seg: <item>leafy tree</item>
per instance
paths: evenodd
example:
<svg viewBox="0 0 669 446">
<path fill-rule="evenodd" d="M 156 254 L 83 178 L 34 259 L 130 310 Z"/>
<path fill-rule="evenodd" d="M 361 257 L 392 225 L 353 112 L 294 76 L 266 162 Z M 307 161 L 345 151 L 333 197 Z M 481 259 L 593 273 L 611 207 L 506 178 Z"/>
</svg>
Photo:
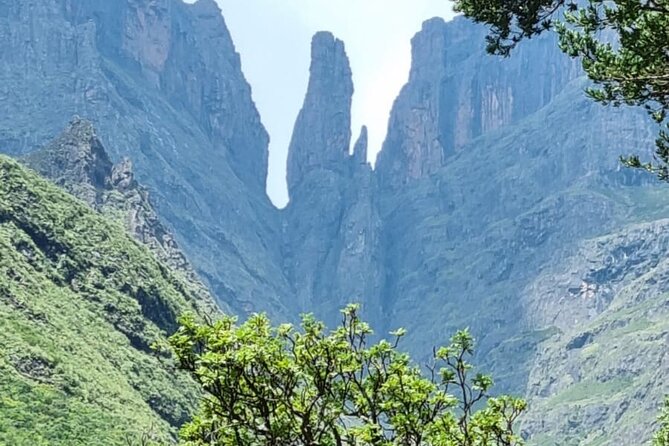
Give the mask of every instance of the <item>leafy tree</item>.
<svg viewBox="0 0 669 446">
<path fill-rule="evenodd" d="M 514 430 L 514 423 L 526 407 L 524 401 L 507 396 L 490 397 L 493 380 L 487 375 L 475 374 L 469 361 L 475 343 L 468 331 L 461 331 L 453 337 L 449 346 L 434 349 L 432 361 L 422 370 L 397 349 L 405 330 L 392 333 L 392 341 L 370 342 L 371 329 L 359 316 L 358 306 L 352 305 L 342 311 L 342 324 L 333 331 L 326 331 L 324 324 L 309 316 L 304 316 L 299 329 L 287 324 L 273 327 L 264 315 L 255 315 L 239 326 L 233 317 L 225 317 L 214 323 L 200 324 L 191 316 L 182 317 L 180 329 L 168 342 L 181 368 L 190 372 L 205 393 L 198 415 L 181 430 L 182 444 L 189 446 L 217 445 L 320 446 L 508 446 L 521 444 Z"/>
<path fill-rule="evenodd" d="M 653 446 L 669 446 L 669 397 L 665 401 L 663 410 L 658 418 L 658 422 L 660 423 L 660 428 L 655 435 L 653 442 Z"/>
<path fill-rule="evenodd" d="M 667 115 L 669 108 L 669 0 L 455 0 L 457 10 L 474 20 L 491 26 L 487 39 L 489 53 L 508 56 L 522 39 L 531 38 L 553 28 L 558 32 L 560 48 L 569 56 L 580 58 L 585 72 L 597 84 L 595 88 L 588 89 L 588 93 L 595 101 L 616 106 L 624 104 L 644 107 L 660 125 L 669 126 Z M 661 130 L 657 139 L 656 153 L 652 162 L 642 162 L 637 155 L 622 159 L 625 164 L 653 172 L 663 180 L 669 181 L 669 130 Z"/>
</svg>

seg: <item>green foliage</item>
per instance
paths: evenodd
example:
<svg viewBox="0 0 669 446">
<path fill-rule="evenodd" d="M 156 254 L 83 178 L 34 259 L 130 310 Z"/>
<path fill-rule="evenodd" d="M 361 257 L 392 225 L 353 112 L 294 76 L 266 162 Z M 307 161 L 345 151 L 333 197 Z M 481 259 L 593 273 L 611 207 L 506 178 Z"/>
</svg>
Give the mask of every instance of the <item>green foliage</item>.
<svg viewBox="0 0 669 446">
<path fill-rule="evenodd" d="M 195 383 L 184 373 L 175 373 L 173 367 L 153 354 L 150 344 L 176 330 L 178 313 L 198 310 L 189 287 L 154 258 L 148 250 L 131 239 L 120 225 L 101 216 L 76 199 L 7 158 L 0 157 L 0 337 L 0 444 L 16 446 L 55 445 L 128 445 L 128 436 L 140 441 L 144 432 L 153 431 L 152 438 L 171 441 L 176 433 L 176 428 L 190 417 L 199 396 Z"/>
<path fill-rule="evenodd" d="M 181 367 L 199 382 L 205 393 L 199 414 L 180 431 L 183 444 L 189 446 L 220 445 L 304 445 L 308 446 L 347 445 L 414 445 L 453 446 L 518 445 L 521 441 L 513 432 L 514 422 L 525 409 L 524 401 L 509 396 L 491 397 L 492 378 L 475 372 L 468 360 L 473 353 L 474 342 L 468 331 L 461 331 L 452 338 L 451 345 L 435 349 L 431 363 L 423 370 L 397 349 L 405 330 L 392 333 L 392 341 L 368 342 L 373 330 L 359 318 L 357 306 L 351 305 L 344 310 L 341 325 L 333 331 L 326 331 L 323 323 L 308 315 L 303 317 L 300 329 L 285 324 L 274 328 L 266 316 L 256 314 L 239 326 L 235 318 L 227 317 L 212 324 L 199 324 L 190 316 L 183 317 L 178 332 L 169 339 L 169 347 L 175 354 Z"/>
<path fill-rule="evenodd" d="M 653 446 L 669 446 L 669 397 L 665 401 L 663 409 L 658 419 L 660 426 L 659 430 L 656 433 L 653 440 Z"/>
<path fill-rule="evenodd" d="M 669 108 L 669 2 L 665 0 L 590 0 L 583 2 L 571 0 L 515 0 L 511 1 L 469 0 L 456 0 L 456 9 L 478 22 L 490 24 L 491 30 L 487 38 L 489 52 L 507 56 L 521 40 L 532 37 L 552 28 L 559 34 L 561 49 L 570 56 L 580 58 L 587 76 L 596 83 L 598 88 L 588 88 L 588 93 L 595 101 L 616 106 L 624 104 L 644 107 L 659 124 L 669 126 L 667 115 Z M 663 180 L 669 181 L 669 133 L 663 129 L 659 134 L 654 162 L 642 162 L 637 155 L 621 159 L 629 167 L 642 168 L 655 173 Z"/>
</svg>

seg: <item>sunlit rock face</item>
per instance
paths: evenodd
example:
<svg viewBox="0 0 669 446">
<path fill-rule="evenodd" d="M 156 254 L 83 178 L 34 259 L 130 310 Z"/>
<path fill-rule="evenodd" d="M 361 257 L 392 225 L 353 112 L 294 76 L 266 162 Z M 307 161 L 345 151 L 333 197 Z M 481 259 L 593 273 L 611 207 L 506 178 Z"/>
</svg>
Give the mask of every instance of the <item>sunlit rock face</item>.
<svg viewBox="0 0 669 446">
<path fill-rule="evenodd" d="M 329 33 L 323 32 L 315 35 L 312 42 L 310 76 L 309 84 L 303 107 L 296 122 L 289 150 L 287 173 L 289 191 L 292 197 L 308 175 L 317 170 L 325 170 L 340 174 L 347 174 L 349 151 L 351 136 L 351 106 L 353 91 L 352 75 L 348 59 L 342 42 Z"/>
<path fill-rule="evenodd" d="M 379 160 L 379 170 L 387 183 L 396 185 L 434 173 L 445 163 L 447 158 L 461 150 L 473 139 L 483 134 L 517 122 L 550 102 L 568 82 L 579 75 L 577 64 L 561 55 L 554 41 L 537 43 L 531 42 L 517 51 L 512 59 L 491 58 L 483 51 L 485 29 L 473 26 L 465 20 L 456 20 L 446 25 L 442 19 L 433 19 L 424 23 L 423 28 L 412 40 L 413 60 L 409 80 L 394 105 L 390 120 L 388 137 Z"/>
<path fill-rule="evenodd" d="M 379 256 L 380 223 L 374 202 L 372 168 L 367 162 L 367 129 L 363 128 L 351 155 L 351 106 L 353 91 L 352 76 L 344 44 L 329 33 L 318 33 L 313 37 L 311 53 L 312 57 L 309 85 L 302 109 L 296 122 L 288 156 L 287 177 L 291 201 L 284 212 L 284 268 L 289 279 L 295 288 L 296 300 L 302 311 L 315 311 L 329 322 L 337 323 L 339 310 L 349 302 L 366 301 L 374 313 L 380 308 L 381 260 Z"/>
<path fill-rule="evenodd" d="M 138 181 L 150 189 L 156 209 L 216 296 L 240 313 L 268 309 L 287 318 L 289 313 L 278 300 L 290 301 L 291 288 L 283 276 L 279 246 L 273 243 L 279 236 L 279 216 L 265 194 L 268 137 L 253 103 L 250 88 L 241 71 L 240 61 L 215 0 L 202 0 L 190 5 L 178 0 L 39 0 L 0 0 L 0 34 L 4 43 L 0 58 L 0 144 L 5 152 L 19 156 L 39 148 L 59 134 L 75 114 L 92 121 L 113 162 L 129 157 Z"/>
</svg>

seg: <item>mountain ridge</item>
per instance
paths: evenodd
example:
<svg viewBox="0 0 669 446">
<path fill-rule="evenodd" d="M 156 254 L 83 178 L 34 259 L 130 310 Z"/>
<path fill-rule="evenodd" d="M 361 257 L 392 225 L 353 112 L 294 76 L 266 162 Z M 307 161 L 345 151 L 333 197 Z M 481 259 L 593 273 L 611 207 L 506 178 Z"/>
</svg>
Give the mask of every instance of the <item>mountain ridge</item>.
<svg viewBox="0 0 669 446">
<path fill-rule="evenodd" d="M 195 288 L 200 296 L 200 300 L 210 302 L 211 312 L 215 311 L 214 299 L 200 279 L 176 241 L 173 234 L 164 226 L 152 204 L 147 190 L 135 180 L 131 162 L 127 157 L 114 166 L 98 137 L 92 123 L 78 117 L 74 117 L 63 132 L 53 141 L 43 148 L 31 153 L 21 160 L 26 165 L 78 198 L 86 202 L 89 206 L 110 218 L 119 220 L 133 237 L 152 251 L 158 259 L 168 265 L 174 271 L 184 275 L 185 279 Z M 230 311 L 223 302 L 217 306 L 225 311 Z"/>
<path fill-rule="evenodd" d="M 2 54 L 0 125 L 0 145 L 9 155 L 20 156 L 43 146 L 59 134 L 74 114 L 92 121 L 112 160 L 130 157 L 137 180 L 151 191 L 156 209 L 218 300 L 241 314 L 267 308 L 287 319 L 290 312 L 281 302 L 289 302 L 290 288 L 281 271 L 278 247 L 272 245 L 279 232 L 278 217 L 265 192 L 267 137 L 251 99 L 250 88 L 241 71 L 240 61 L 217 5 L 209 0 L 201 0 L 191 5 L 175 0 L 102 1 L 50 0 L 1 0 L 0 34 L 7 43 Z M 30 6 L 31 14 L 22 13 Z"/>
</svg>

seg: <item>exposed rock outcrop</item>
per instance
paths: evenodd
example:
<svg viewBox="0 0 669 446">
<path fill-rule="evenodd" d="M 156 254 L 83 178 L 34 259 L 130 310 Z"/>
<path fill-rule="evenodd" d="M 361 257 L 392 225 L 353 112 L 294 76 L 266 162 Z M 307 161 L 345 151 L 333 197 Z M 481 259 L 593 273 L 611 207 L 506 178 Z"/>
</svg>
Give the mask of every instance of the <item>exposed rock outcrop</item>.
<svg viewBox="0 0 669 446">
<path fill-rule="evenodd" d="M 148 191 L 134 179 L 131 161 L 126 158 L 116 165 L 111 162 L 91 123 L 76 116 L 64 132 L 43 149 L 32 153 L 23 159 L 24 163 L 100 212 L 114 219 L 120 219 L 130 234 L 137 240 L 148 247 L 158 258 L 176 271 L 181 273 L 193 286 L 202 303 L 213 308 L 214 299 L 200 280 L 171 233 L 160 220 L 150 201 Z M 220 304 L 224 310 L 229 311 L 224 304 Z"/>
<path fill-rule="evenodd" d="M 378 170 L 386 186 L 397 187 L 408 182 L 434 173 L 442 167 L 448 158 L 461 150 L 476 137 L 519 121 L 549 103 L 564 87 L 568 82 L 580 74 L 577 63 L 561 54 L 553 38 L 544 38 L 539 42 L 529 42 L 517 50 L 512 59 L 491 58 L 483 51 L 485 30 L 461 18 L 447 24 L 441 19 L 435 18 L 424 23 L 422 29 L 412 40 L 412 64 L 409 81 L 402 90 L 393 107 L 384 148 L 378 158 Z"/>
<path fill-rule="evenodd" d="M 362 126 L 360 134 L 354 146 L 353 155 L 354 164 L 357 165 L 363 165 L 363 166 L 368 164 L 368 130 L 366 126 Z"/>
<path fill-rule="evenodd" d="M 0 58 L 0 148 L 11 155 L 23 155 L 46 144 L 65 127 L 71 117 L 78 114 L 93 122 L 111 159 L 131 158 L 136 179 L 151 191 L 155 207 L 216 297 L 240 313 L 266 309 L 287 319 L 292 313 L 281 302 L 290 302 L 290 288 L 281 270 L 280 247 L 272 241 L 280 238 L 279 217 L 264 191 L 267 168 L 267 136 L 251 98 L 251 90 L 242 73 L 239 58 L 215 0 L 200 0 L 191 5 L 178 0 L 20 0 L 0 0 L 0 36 L 4 43 Z"/>
<path fill-rule="evenodd" d="M 311 62 L 309 84 L 304 103 L 296 122 L 289 150 L 287 170 L 288 189 L 292 199 L 295 195 L 297 190 L 305 181 L 306 177 L 322 171 L 342 176 L 347 174 L 349 151 L 351 140 L 351 105 L 353 93 L 352 75 L 343 42 L 325 31 L 314 35 L 311 48 Z"/>
<path fill-rule="evenodd" d="M 328 322 L 337 323 L 339 309 L 351 302 L 367 302 L 375 315 L 380 308 L 381 268 L 379 250 L 380 223 L 374 202 L 372 167 L 367 162 L 367 129 L 363 127 L 352 154 L 349 154 L 351 139 L 351 106 L 353 87 L 349 62 L 342 42 L 329 33 L 317 33 L 312 40 L 310 79 L 303 107 L 297 119 L 288 157 L 288 183 L 291 200 L 284 213 L 284 249 L 285 267 L 303 311 L 315 311 Z"/>
</svg>

